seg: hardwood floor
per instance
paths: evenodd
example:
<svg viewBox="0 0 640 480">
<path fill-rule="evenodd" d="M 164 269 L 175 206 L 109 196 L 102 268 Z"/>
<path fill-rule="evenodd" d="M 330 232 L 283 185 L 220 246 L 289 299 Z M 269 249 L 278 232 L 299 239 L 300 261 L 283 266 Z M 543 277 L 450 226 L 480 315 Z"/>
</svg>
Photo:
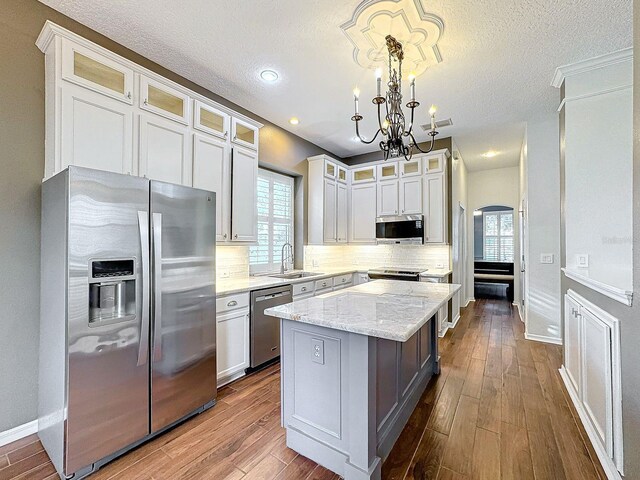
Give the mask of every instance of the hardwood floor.
<svg viewBox="0 0 640 480">
<path fill-rule="evenodd" d="M 557 370 L 561 361 L 561 347 L 524 340 L 522 322 L 508 302 L 492 299 L 477 301 L 464 310 L 458 325 L 441 340 L 442 373 L 431 381 L 389 457 L 382 466 L 382 479 L 488 479 L 555 479 L 606 479 L 562 384 Z M 277 365 L 220 389 L 217 406 L 112 462 L 91 476 L 91 480 L 155 479 L 220 479 L 335 480 L 340 477 L 285 447 L 284 431 L 280 426 L 280 376 Z M 0 448 L 0 479 L 51 480 L 57 477 L 37 437 L 34 435 Z"/>
</svg>

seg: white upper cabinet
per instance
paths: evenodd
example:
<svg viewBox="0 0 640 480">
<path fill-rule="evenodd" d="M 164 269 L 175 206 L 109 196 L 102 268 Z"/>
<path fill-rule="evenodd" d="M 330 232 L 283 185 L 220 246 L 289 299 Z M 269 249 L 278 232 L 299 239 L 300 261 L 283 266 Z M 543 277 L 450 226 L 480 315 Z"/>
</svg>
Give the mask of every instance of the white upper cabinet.
<svg viewBox="0 0 640 480">
<path fill-rule="evenodd" d="M 206 133 L 225 139 L 227 139 L 229 135 L 230 123 L 230 116 L 222 111 L 195 99 L 194 104 L 194 128 Z"/>
<path fill-rule="evenodd" d="M 408 161 L 400 162 L 400 176 L 403 177 L 420 176 L 423 174 L 422 169 L 422 159 L 418 158 Z"/>
<path fill-rule="evenodd" d="M 333 180 L 326 178 L 324 181 L 324 192 L 323 196 L 324 200 L 324 220 L 323 224 L 324 228 L 324 236 L 323 238 L 325 243 L 337 243 L 337 183 Z"/>
<path fill-rule="evenodd" d="M 375 222 L 377 210 L 376 201 L 376 183 L 366 183 L 361 184 L 352 185 L 351 190 L 351 203 L 349 211 L 350 224 L 349 233 L 349 241 L 355 243 L 376 243 L 376 231 Z"/>
<path fill-rule="evenodd" d="M 399 167 L 398 162 L 391 162 L 389 163 L 384 163 L 377 166 L 377 176 L 379 181 L 389 180 L 393 179 L 397 179 L 399 175 Z"/>
<path fill-rule="evenodd" d="M 232 151 L 232 190 L 231 213 L 231 240 L 241 242 L 257 242 L 257 188 L 258 166 L 258 156 L 256 151 L 235 145 Z"/>
<path fill-rule="evenodd" d="M 346 184 L 348 179 L 347 175 L 347 171 L 345 167 L 337 166 L 337 181 L 341 183 Z"/>
<path fill-rule="evenodd" d="M 447 223 L 445 178 L 444 174 L 438 175 L 426 175 L 424 178 L 424 205 L 423 210 L 425 225 L 425 243 L 446 243 L 447 239 Z"/>
<path fill-rule="evenodd" d="M 423 211 L 423 184 L 421 176 L 408 176 L 410 177 L 402 178 L 399 182 L 399 204 L 400 214 L 406 215 L 413 214 L 421 214 Z"/>
<path fill-rule="evenodd" d="M 60 170 L 73 165 L 126 174 L 133 173 L 133 109 L 124 103 L 72 84 L 65 84 L 61 90 L 62 95 L 61 130 L 62 145 Z"/>
<path fill-rule="evenodd" d="M 187 127 L 154 115 L 143 113 L 140 116 L 139 135 L 139 175 L 165 182 L 192 186 L 192 166 L 190 144 L 190 133 Z"/>
<path fill-rule="evenodd" d="M 249 123 L 234 117 L 232 120 L 232 139 L 233 143 L 250 148 L 254 150 L 258 148 L 258 128 Z"/>
<path fill-rule="evenodd" d="M 429 154 L 423 157 L 423 169 L 425 174 L 441 173 L 444 172 L 445 167 L 446 163 L 446 152 L 440 152 L 436 153 Z"/>
<path fill-rule="evenodd" d="M 129 104 L 133 104 L 134 71 L 100 54 L 66 39 L 62 39 L 62 78 L 69 81 Z"/>
<path fill-rule="evenodd" d="M 351 170 L 351 184 L 353 185 L 363 183 L 370 183 L 376 181 L 376 175 L 377 169 L 375 165 L 368 166 L 355 168 Z"/>
<path fill-rule="evenodd" d="M 190 100 L 188 95 L 176 89 L 141 74 L 140 79 L 140 108 L 157 114 L 178 122 L 185 124 L 189 124 Z"/>
<path fill-rule="evenodd" d="M 393 215 L 399 215 L 399 181 L 382 181 L 377 184 L 377 212 L 378 216 Z"/>
<path fill-rule="evenodd" d="M 216 192 L 216 227 L 217 241 L 227 241 L 230 235 L 229 230 L 229 211 L 230 185 L 228 180 L 230 176 L 230 150 L 228 142 L 222 139 L 200 134 L 194 134 L 193 149 L 193 187 Z"/>
<path fill-rule="evenodd" d="M 324 176 L 327 178 L 332 179 L 336 179 L 337 177 L 337 166 L 335 163 L 328 160 L 324 160 Z"/>
<path fill-rule="evenodd" d="M 336 215 L 336 239 L 338 243 L 346 243 L 348 234 L 348 190 L 347 185 L 340 183 L 337 184 Z"/>
</svg>

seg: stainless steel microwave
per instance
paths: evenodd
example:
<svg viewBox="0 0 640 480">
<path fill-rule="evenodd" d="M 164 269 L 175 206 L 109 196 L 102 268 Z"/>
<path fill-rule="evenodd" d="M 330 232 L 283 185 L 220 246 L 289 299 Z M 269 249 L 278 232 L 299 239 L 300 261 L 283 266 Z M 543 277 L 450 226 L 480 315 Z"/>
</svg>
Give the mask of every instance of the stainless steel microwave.
<svg viewBox="0 0 640 480">
<path fill-rule="evenodd" d="M 424 244 L 424 219 L 423 215 L 402 215 L 400 216 L 385 216 L 376 218 L 376 239 L 378 244 Z"/>
</svg>

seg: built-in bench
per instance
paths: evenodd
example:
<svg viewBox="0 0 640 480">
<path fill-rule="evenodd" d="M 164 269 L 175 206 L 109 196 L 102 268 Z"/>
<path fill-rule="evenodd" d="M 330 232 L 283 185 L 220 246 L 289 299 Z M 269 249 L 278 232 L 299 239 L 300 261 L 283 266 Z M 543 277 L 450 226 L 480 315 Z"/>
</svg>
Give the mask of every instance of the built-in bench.
<svg viewBox="0 0 640 480">
<path fill-rule="evenodd" d="M 507 296 L 510 302 L 513 302 L 514 298 L 514 264 L 505 262 L 475 261 L 474 264 L 474 283 L 482 283 L 507 284 Z"/>
</svg>

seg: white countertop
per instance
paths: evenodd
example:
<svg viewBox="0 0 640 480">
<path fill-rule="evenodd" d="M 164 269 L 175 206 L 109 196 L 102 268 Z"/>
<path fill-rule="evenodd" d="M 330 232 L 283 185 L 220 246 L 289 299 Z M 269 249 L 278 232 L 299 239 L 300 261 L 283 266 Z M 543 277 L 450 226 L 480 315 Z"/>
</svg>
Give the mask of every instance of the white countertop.
<svg viewBox="0 0 640 480">
<path fill-rule="evenodd" d="M 318 275 L 294 279 L 283 279 L 266 276 L 252 276 L 224 279 L 218 279 L 216 286 L 216 295 L 220 296 L 251 291 L 256 289 L 267 288 L 274 286 L 301 283 L 318 280 L 338 275 L 343 275 L 351 273 L 367 273 L 368 269 L 354 267 L 350 268 L 325 268 L 320 270 Z M 450 269 L 426 269 L 421 275 L 426 277 L 439 278 L 443 278 L 452 273 Z M 316 273 L 314 270 L 309 271 Z"/>
<path fill-rule="evenodd" d="M 365 284 L 267 309 L 265 313 L 271 316 L 395 341 L 404 342 L 413 336 L 438 310 L 446 302 L 460 289 L 460 285 L 439 283 L 409 282 L 386 280 L 375 280 Z"/>
</svg>

